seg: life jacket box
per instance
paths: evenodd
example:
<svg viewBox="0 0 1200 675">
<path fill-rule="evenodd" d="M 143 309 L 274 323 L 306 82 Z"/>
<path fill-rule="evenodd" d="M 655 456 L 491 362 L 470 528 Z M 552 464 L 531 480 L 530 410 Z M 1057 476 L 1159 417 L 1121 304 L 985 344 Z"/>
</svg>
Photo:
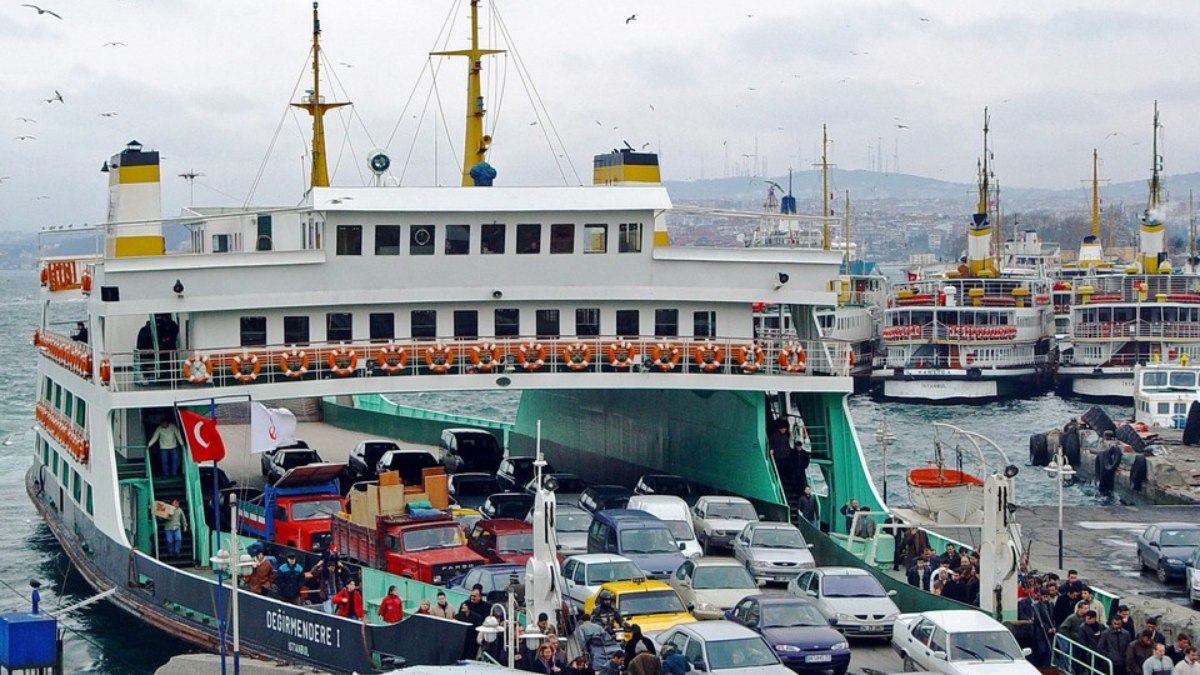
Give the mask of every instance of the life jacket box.
<svg viewBox="0 0 1200 675">
<path fill-rule="evenodd" d="M 166 502 L 156 500 L 154 503 L 154 514 L 156 518 L 163 519 L 167 519 L 174 515 L 177 508 L 171 504 Z"/>
<path fill-rule="evenodd" d="M 47 614 L 11 613 L 0 615 L 0 664 L 8 673 L 17 670 L 40 668 L 50 668 L 55 665 L 57 620 Z"/>
</svg>

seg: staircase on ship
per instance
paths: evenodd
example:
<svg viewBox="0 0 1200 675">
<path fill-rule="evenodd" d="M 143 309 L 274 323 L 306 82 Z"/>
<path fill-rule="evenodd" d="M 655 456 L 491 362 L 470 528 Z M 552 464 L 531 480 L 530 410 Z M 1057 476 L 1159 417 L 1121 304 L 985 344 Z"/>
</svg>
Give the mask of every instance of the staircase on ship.
<svg viewBox="0 0 1200 675">
<path fill-rule="evenodd" d="M 179 499 L 181 509 L 187 514 L 188 508 L 185 480 L 182 474 L 170 477 L 163 477 L 159 472 L 157 457 L 128 459 L 119 456 L 117 464 L 118 479 L 122 481 L 129 480 L 143 480 L 149 478 L 154 500 L 169 503 L 174 499 Z M 153 523 L 153 553 L 161 561 L 175 567 L 185 568 L 194 566 L 195 554 L 192 536 L 194 532 L 194 524 L 188 521 L 188 532 L 181 532 L 181 549 L 178 555 L 168 555 L 166 536 L 161 521 L 151 515 L 146 522 Z"/>
</svg>

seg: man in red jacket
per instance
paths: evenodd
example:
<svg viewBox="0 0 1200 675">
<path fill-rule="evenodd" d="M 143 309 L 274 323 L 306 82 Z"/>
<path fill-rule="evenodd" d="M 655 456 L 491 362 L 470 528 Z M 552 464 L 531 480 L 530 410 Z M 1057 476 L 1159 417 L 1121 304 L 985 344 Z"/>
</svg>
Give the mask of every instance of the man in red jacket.
<svg viewBox="0 0 1200 675">
<path fill-rule="evenodd" d="M 355 581 L 352 579 L 346 582 L 346 586 L 331 599 L 332 604 L 336 607 L 336 615 L 349 618 L 359 619 L 363 618 L 363 605 L 361 592 L 357 591 L 357 586 Z"/>
<path fill-rule="evenodd" d="M 402 599 L 398 596 L 397 587 L 393 585 L 388 588 L 386 596 L 380 603 L 378 611 L 379 616 L 387 623 L 397 623 L 403 619 Z"/>
</svg>

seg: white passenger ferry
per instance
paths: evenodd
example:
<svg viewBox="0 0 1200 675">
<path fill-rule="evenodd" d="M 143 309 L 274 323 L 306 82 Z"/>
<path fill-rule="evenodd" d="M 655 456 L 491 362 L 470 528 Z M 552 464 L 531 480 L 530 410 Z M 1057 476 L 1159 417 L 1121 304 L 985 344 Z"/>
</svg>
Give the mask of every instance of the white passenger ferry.
<svg viewBox="0 0 1200 675">
<path fill-rule="evenodd" d="M 1134 366 L 1134 420 L 1144 424 L 1149 428 L 1161 428 L 1184 429 L 1192 403 L 1200 401 L 1200 365 L 1190 365 L 1186 357 L 1179 363 L 1153 363 Z"/>
</svg>

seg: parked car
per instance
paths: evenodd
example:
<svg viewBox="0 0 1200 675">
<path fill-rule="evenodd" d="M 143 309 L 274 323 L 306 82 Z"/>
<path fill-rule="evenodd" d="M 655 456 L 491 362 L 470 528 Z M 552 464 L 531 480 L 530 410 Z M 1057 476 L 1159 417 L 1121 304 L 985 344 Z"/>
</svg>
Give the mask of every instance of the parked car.
<svg viewBox="0 0 1200 675">
<path fill-rule="evenodd" d="M 552 490 L 555 494 L 556 501 L 564 503 L 576 503 L 584 490 L 588 487 L 589 483 L 575 474 L 569 473 L 542 473 L 543 485 L 548 487 L 553 486 Z M 524 491 L 530 494 L 536 494 L 537 488 L 534 478 L 524 485 Z"/>
<path fill-rule="evenodd" d="M 694 504 L 703 492 L 700 486 L 693 482 L 676 475 L 668 474 L 646 474 L 640 477 L 634 488 L 635 494 L 644 495 L 668 495 L 680 497 L 690 505 Z"/>
<path fill-rule="evenodd" d="M 725 613 L 726 619 L 742 625 L 762 635 L 787 667 L 796 672 L 805 673 L 831 671 L 836 675 L 845 675 L 852 656 L 846 638 L 830 626 L 826 618 L 806 599 L 785 595 L 753 595 L 740 600 L 733 609 Z"/>
<path fill-rule="evenodd" d="M 524 565 L 533 554 L 532 526 L 524 521 L 506 518 L 482 520 L 477 522 L 468 537 L 468 546 L 474 551 L 485 558 L 491 564 L 503 563 Z"/>
<path fill-rule="evenodd" d="M 1186 579 L 1189 597 L 1193 607 L 1200 607 L 1200 547 L 1197 547 L 1193 552 L 1187 571 Z"/>
<path fill-rule="evenodd" d="M 490 604 L 503 604 L 507 602 L 507 591 L 514 580 L 518 583 L 515 590 L 520 592 L 516 598 L 518 605 L 524 605 L 523 593 L 526 573 L 526 566 L 522 564 L 511 564 L 504 563 L 482 565 L 474 568 L 465 574 L 454 578 L 447 582 L 446 587 L 469 593 L 475 584 L 480 584 L 483 588 L 482 593 L 484 600 Z"/>
<path fill-rule="evenodd" d="M 796 527 L 788 523 L 764 522 L 754 522 L 747 524 L 733 542 L 733 557 L 743 564 L 756 579 L 786 583 L 792 580 L 802 571 L 816 566 L 810 550 L 811 546 Z"/>
<path fill-rule="evenodd" d="M 714 621 L 677 626 L 653 638 L 659 645 L 672 647 L 686 658 L 694 670 L 723 675 L 791 675 L 792 671 L 787 668 L 762 636 L 745 627 L 729 621 Z"/>
<path fill-rule="evenodd" d="M 623 556 L 612 554 L 583 554 L 569 557 L 563 563 L 562 574 L 566 599 L 577 607 L 581 607 L 598 592 L 603 584 L 619 581 L 631 581 L 645 578 L 645 573 L 631 560 Z"/>
<path fill-rule="evenodd" d="M 390 471 L 397 471 L 403 484 L 419 486 L 423 484 L 423 470 L 427 468 L 439 467 L 440 463 L 433 454 L 425 450 L 389 450 L 382 455 L 375 468 L 375 476 Z"/>
<path fill-rule="evenodd" d="M 351 451 L 347 459 L 349 477 L 351 482 L 374 480 L 377 476 L 376 468 L 379 461 L 386 452 L 400 449 L 399 445 L 393 441 L 381 439 L 373 439 L 359 442 Z"/>
<path fill-rule="evenodd" d="M 503 449 L 495 436 L 486 430 L 470 428 L 453 428 L 442 431 L 439 446 L 442 451 L 442 460 L 448 473 L 453 473 L 466 471 L 496 473 L 503 456 Z"/>
<path fill-rule="evenodd" d="M 453 519 L 458 523 L 464 533 L 464 537 L 471 531 L 477 522 L 485 518 L 478 510 L 458 507 L 451 507 L 448 511 Z"/>
<path fill-rule="evenodd" d="M 448 492 L 452 501 L 461 507 L 474 509 L 478 509 L 484 502 L 488 496 L 500 491 L 499 484 L 493 474 L 478 472 L 467 472 L 463 473 L 453 473 L 448 476 Z"/>
<path fill-rule="evenodd" d="M 535 472 L 534 457 L 510 457 L 502 459 L 496 473 L 497 479 L 501 485 L 501 489 L 508 491 L 522 491 L 527 483 L 533 479 Z M 553 468 L 548 463 L 543 469 L 543 473 L 553 473 Z"/>
<path fill-rule="evenodd" d="M 559 552 L 563 555 L 571 555 L 585 553 L 587 549 L 587 534 L 592 518 L 591 514 L 571 504 L 558 503 L 555 508 L 555 532 Z M 526 522 L 533 524 L 533 509 L 531 508 L 525 518 Z"/>
<path fill-rule="evenodd" d="M 584 611 L 592 615 L 601 595 L 607 593 L 612 595 L 615 608 L 625 624 L 638 624 L 644 633 L 651 633 L 667 629 L 678 624 L 698 621 L 688 610 L 676 592 L 667 584 L 661 581 L 640 579 L 633 581 L 619 581 L 603 584 L 597 593 L 585 602 Z"/>
<path fill-rule="evenodd" d="M 625 508 L 645 511 L 665 522 L 676 540 L 683 545 L 682 551 L 687 558 L 698 558 L 703 553 L 692 524 L 688 505 L 682 498 L 672 495 L 648 495 L 641 494 L 632 496 Z"/>
<path fill-rule="evenodd" d="M 707 555 L 711 546 L 730 547 L 734 538 L 750 523 L 757 522 L 759 518 L 752 504 L 744 498 L 729 496 L 702 496 L 696 502 L 692 510 L 693 525 L 702 548 Z"/>
<path fill-rule="evenodd" d="M 310 448 L 296 448 L 280 448 L 271 453 L 268 463 L 266 478 L 269 484 L 275 484 L 282 475 L 290 469 L 324 462 L 316 451 Z"/>
<path fill-rule="evenodd" d="M 789 583 L 788 590 L 792 595 L 809 599 L 840 633 L 850 636 L 890 638 L 895 620 L 900 611 L 891 598 L 895 591 L 886 591 L 875 577 L 865 570 L 847 567 L 820 567 L 804 571 Z"/>
<path fill-rule="evenodd" d="M 973 610 L 943 610 L 899 615 L 896 622 L 891 644 L 904 663 L 905 670 L 928 670 L 934 672 L 961 675 L 980 673 L 999 675 L 1037 674 L 1041 671 L 1024 659 L 1032 652 L 1028 648 L 1022 649 L 1011 632 L 1003 625 L 984 613 Z"/>
<path fill-rule="evenodd" d="M 509 518 L 520 519 L 524 517 L 533 506 L 534 496 L 521 492 L 500 492 L 488 496 L 479 508 L 480 513 L 487 518 Z"/>
<path fill-rule="evenodd" d="M 626 508 L 628 501 L 633 495 L 632 491 L 620 485 L 613 485 L 604 484 L 600 485 L 592 485 L 586 488 L 579 497 L 578 504 L 582 509 L 592 513 L 605 510 Z"/>
<path fill-rule="evenodd" d="M 693 610 L 693 614 L 700 620 L 713 620 L 722 618 L 725 612 L 748 593 L 756 590 L 758 585 L 753 576 L 733 558 L 704 557 L 693 560 L 687 560 L 668 578 L 668 583 Z"/>
<path fill-rule="evenodd" d="M 1174 578 L 1186 576 L 1187 563 L 1200 543 L 1200 524 L 1190 523 L 1162 523 L 1148 526 L 1137 538 L 1137 558 L 1140 570 L 1154 570 L 1159 581 L 1165 583 Z"/>
<path fill-rule="evenodd" d="M 261 473 L 264 477 L 268 476 L 270 462 L 271 458 L 275 451 L 280 449 L 301 448 L 306 449 L 310 447 L 304 440 L 297 440 L 294 444 L 280 446 L 277 448 L 269 450 L 260 454 Z"/>
<path fill-rule="evenodd" d="M 632 560 L 651 578 L 665 580 L 685 559 L 666 524 L 646 512 L 626 509 L 614 509 L 595 513 L 588 534 L 588 553 L 613 553 L 626 556 Z"/>
</svg>

